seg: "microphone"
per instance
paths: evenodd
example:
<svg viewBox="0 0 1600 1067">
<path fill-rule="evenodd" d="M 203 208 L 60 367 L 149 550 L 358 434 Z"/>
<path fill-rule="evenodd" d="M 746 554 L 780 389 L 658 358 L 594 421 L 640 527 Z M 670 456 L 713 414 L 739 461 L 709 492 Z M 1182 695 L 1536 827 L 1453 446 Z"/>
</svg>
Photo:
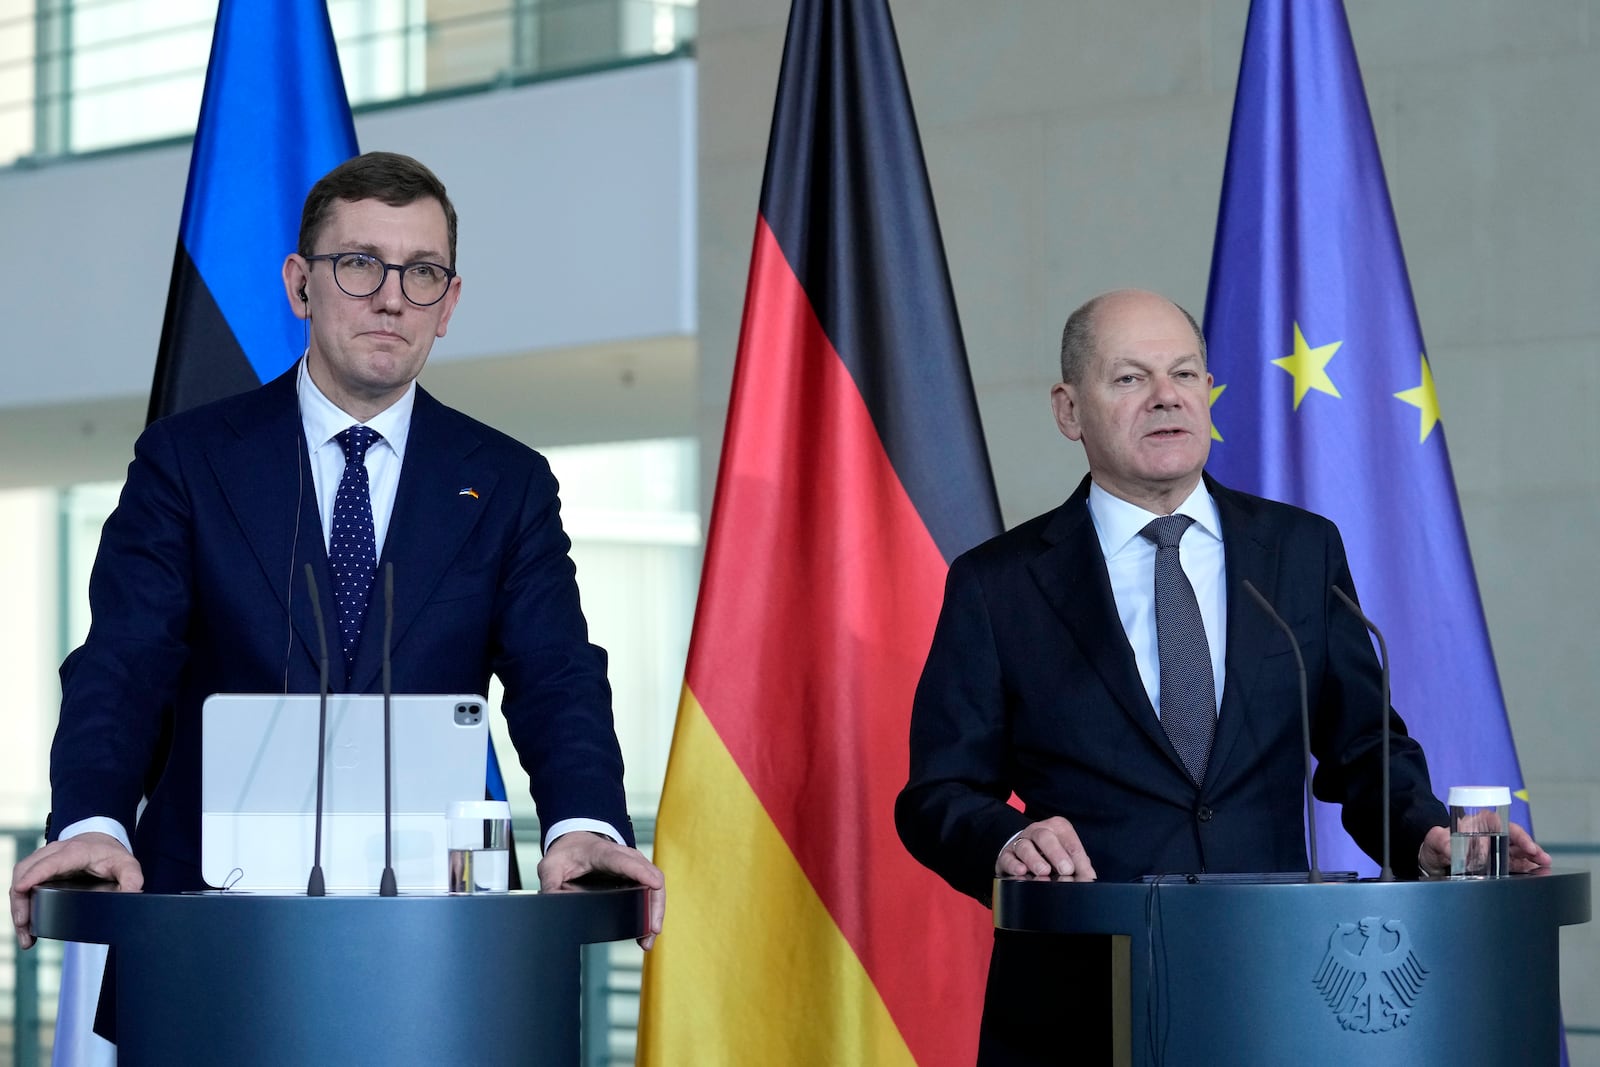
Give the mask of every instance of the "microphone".
<svg viewBox="0 0 1600 1067">
<path fill-rule="evenodd" d="M 380 882 L 379 895 L 387 897 L 397 896 L 396 876 L 392 864 L 392 840 L 391 821 L 392 815 L 391 700 L 392 696 L 391 653 L 393 613 L 393 563 L 385 562 L 384 577 L 384 634 L 382 668 L 384 730 L 384 781 L 385 797 L 384 820 L 385 866 Z"/>
<path fill-rule="evenodd" d="M 1292 630 L 1251 582 L 1247 579 L 1242 582 L 1244 589 L 1263 611 L 1288 638 L 1296 660 L 1299 678 L 1301 723 L 1302 727 L 1306 808 L 1309 838 L 1310 871 L 1308 881 L 1312 883 L 1320 883 L 1322 879 L 1318 864 L 1314 798 L 1312 792 L 1312 760 L 1307 689 L 1307 677 L 1302 653 Z"/>
<path fill-rule="evenodd" d="M 305 572 L 320 648 L 319 723 L 317 751 L 316 792 L 314 831 L 314 858 L 307 885 L 307 896 L 326 896 L 324 873 L 321 864 L 322 836 L 324 809 L 325 754 L 327 739 L 327 706 L 329 691 L 329 658 L 325 623 L 312 565 L 306 562 Z"/>
<path fill-rule="evenodd" d="M 1391 864 L 1391 837 L 1392 803 L 1390 793 L 1391 756 L 1390 733 L 1390 668 L 1386 641 L 1378 627 L 1363 613 L 1352 597 L 1335 585 L 1330 589 L 1377 640 L 1381 656 L 1381 688 L 1382 746 L 1381 761 L 1383 814 L 1382 821 L 1382 844 L 1380 882 L 1393 882 L 1395 878 Z"/>
</svg>

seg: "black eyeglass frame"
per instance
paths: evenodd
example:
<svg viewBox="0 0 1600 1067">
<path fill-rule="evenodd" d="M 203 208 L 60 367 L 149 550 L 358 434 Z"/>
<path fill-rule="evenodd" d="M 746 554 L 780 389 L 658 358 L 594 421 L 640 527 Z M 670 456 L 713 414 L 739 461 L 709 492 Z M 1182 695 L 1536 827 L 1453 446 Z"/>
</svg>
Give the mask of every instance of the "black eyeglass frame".
<svg viewBox="0 0 1600 1067">
<path fill-rule="evenodd" d="M 439 302 L 449 291 L 450 283 L 457 275 L 457 271 L 445 265 L 429 261 L 418 261 L 402 264 L 391 264 L 369 253 L 356 251 L 344 251 L 335 253 L 309 255 L 301 257 L 308 262 L 326 261 L 330 263 L 334 280 L 339 289 L 348 296 L 358 299 L 364 299 L 378 292 L 386 282 L 389 270 L 399 272 L 402 293 L 408 301 L 419 307 L 430 307 Z M 384 268 L 377 283 L 368 292 L 358 293 L 350 291 L 340 279 L 338 268 L 340 261 L 348 257 L 360 257 Z M 418 301 L 411 296 L 405 285 L 406 270 L 419 266 L 426 266 L 442 271 L 445 276 L 445 284 L 438 296 L 427 302 Z"/>
</svg>

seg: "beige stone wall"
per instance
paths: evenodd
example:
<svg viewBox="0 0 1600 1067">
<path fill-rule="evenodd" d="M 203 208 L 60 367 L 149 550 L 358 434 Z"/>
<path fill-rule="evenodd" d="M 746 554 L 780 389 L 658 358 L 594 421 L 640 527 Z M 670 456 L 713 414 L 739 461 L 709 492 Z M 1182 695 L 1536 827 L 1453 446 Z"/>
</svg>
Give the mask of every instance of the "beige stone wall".
<svg viewBox="0 0 1600 1067">
<path fill-rule="evenodd" d="M 1540 836 L 1548 841 L 1600 841 L 1600 717 L 1591 706 L 1600 675 L 1591 645 L 1600 629 L 1600 447 L 1593 413 L 1600 408 L 1600 38 L 1600 5 L 1591 0 L 1346 0 L 1439 396 L 1486 611 Z M 1247 0 L 1003 0 L 892 0 L 1005 516 L 1010 524 L 1057 504 L 1083 471 L 1081 452 L 1058 437 L 1046 407 L 1054 351 L 1065 314 L 1085 297 L 1112 285 L 1144 284 L 1202 311 Z M 787 8 L 787 0 L 700 0 L 700 413 L 708 492 L 719 446 Z M 1564 996 L 1568 1023 L 1600 1027 L 1600 940 L 1585 927 L 1564 933 Z M 1574 1062 L 1600 1063 L 1600 1038 L 1574 1037 Z"/>
</svg>

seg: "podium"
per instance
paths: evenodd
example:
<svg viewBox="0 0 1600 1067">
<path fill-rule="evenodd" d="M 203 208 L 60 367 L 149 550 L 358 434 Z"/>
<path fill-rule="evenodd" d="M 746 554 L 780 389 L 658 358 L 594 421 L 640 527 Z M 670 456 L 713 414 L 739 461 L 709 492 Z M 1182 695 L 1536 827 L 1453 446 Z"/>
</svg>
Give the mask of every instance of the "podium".
<svg viewBox="0 0 1600 1067">
<path fill-rule="evenodd" d="M 648 890 L 637 886 L 465 896 L 429 895 L 303 897 L 216 892 L 164 895 L 113 892 L 109 886 L 53 883 L 34 890 L 33 931 L 41 937 L 112 945 L 116 971 L 119 1062 L 125 1065 L 222 1063 L 271 1065 L 329 1063 L 578 1064 L 580 949 L 583 944 L 635 938 L 648 931 Z"/>
<path fill-rule="evenodd" d="M 993 920 L 1000 929 L 1034 933 L 1111 935 L 1113 1058 L 1117 1063 L 1268 1065 L 1556 1064 L 1560 1062 L 1559 927 L 1590 920 L 1589 872 L 1542 871 L 1498 880 L 1265 884 L 1184 880 L 1182 875 L 1154 884 L 1067 883 L 1044 879 L 997 879 Z"/>
</svg>

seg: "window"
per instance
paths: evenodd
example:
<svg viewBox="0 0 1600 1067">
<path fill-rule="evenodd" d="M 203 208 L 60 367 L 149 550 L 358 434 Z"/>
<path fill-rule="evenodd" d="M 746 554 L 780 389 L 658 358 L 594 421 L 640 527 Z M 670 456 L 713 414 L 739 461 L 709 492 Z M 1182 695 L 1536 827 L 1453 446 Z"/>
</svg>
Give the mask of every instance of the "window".
<svg viewBox="0 0 1600 1067">
<path fill-rule="evenodd" d="M 0 0 L 0 165 L 26 157 L 41 159 L 187 135 L 196 127 L 218 0 Z M 469 86 L 490 86 L 538 75 L 675 52 L 694 36 L 696 0 L 327 0 L 350 104 L 354 107 Z"/>
</svg>

